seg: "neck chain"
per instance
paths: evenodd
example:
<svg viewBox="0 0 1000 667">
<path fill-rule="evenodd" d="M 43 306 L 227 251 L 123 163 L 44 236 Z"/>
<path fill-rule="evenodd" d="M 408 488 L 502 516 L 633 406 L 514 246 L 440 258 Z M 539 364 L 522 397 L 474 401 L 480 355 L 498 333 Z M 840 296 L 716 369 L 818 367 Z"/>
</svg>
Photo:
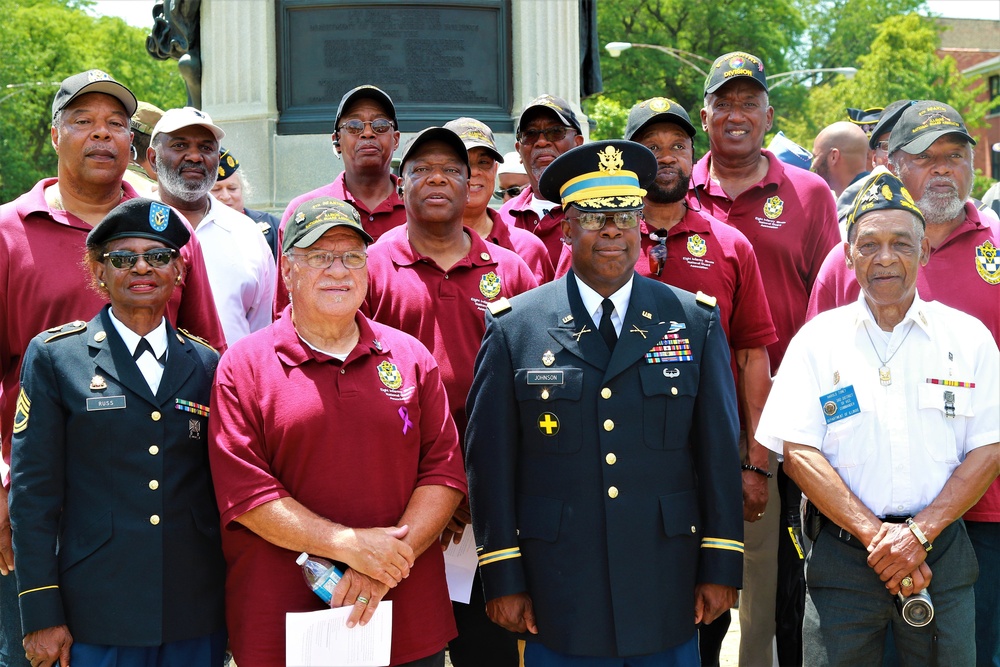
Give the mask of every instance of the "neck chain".
<svg viewBox="0 0 1000 667">
<path fill-rule="evenodd" d="M 888 366 L 889 361 L 898 353 L 909 334 L 913 328 L 913 323 L 911 320 L 910 325 L 896 349 L 886 360 L 882 359 L 868 329 L 867 320 L 864 326 L 866 335 L 867 335 L 875 353 L 882 365 L 878 370 L 880 383 L 883 386 L 890 386 L 892 381 L 891 372 Z"/>
</svg>

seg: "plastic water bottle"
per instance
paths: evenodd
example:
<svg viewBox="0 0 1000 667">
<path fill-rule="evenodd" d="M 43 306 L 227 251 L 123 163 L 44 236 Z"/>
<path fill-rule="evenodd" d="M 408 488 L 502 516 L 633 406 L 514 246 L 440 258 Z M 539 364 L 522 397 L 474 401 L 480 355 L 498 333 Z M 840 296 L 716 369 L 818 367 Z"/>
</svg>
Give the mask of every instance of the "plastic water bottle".
<svg viewBox="0 0 1000 667">
<path fill-rule="evenodd" d="M 330 561 L 324 558 L 311 556 L 304 551 L 297 557 L 296 562 L 301 568 L 305 580 L 310 589 L 326 603 L 330 605 L 333 595 L 334 589 L 344 573 Z"/>
</svg>

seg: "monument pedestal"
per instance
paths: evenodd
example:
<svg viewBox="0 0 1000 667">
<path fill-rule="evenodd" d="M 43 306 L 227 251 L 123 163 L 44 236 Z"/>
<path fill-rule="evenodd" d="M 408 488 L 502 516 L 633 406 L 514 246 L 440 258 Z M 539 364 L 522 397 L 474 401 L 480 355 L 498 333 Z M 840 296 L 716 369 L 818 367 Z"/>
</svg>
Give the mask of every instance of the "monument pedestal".
<svg viewBox="0 0 1000 667">
<path fill-rule="evenodd" d="M 203 64 L 202 96 L 204 109 L 228 134 L 223 144 L 236 155 L 252 191 L 245 201 L 248 207 L 281 210 L 292 197 L 332 181 L 344 167 L 332 148 L 333 118 L 339 98 L 321 102 L 331 106 L 326 130 L 313 134 L 279 134 L 278 66 L 279 40 L 275 0 L 203 0 L 201 6 L 201 33 Z M 504 101 L 503 115 L 514 122 L 525 104 L 541 93 L 555 94 L 569 101 L 579 113 L 579 77 L 578 0 L 509 0 L 511 44 L 505 45 L 511 59 L 510 93 L 501 96 Z M 364 62 L 379 55 L 377 49 L 365 52 L 370 40 L 353 44 L 348 36 L 344 39 L 341 58 L 351 62 L 349 69 L 364 71 Z M 403 129 L 416 131 L 432 123 L 408 117 L 405 109 L 397 108 Z M 495 132 L 501 153 L 513 150 L 514 134 L 508 129 Z M 477 115 L 458 107 L 454 113 L 438 105 L 437 112 L 447 120 L 460 115 Z M 392 91 L 390 85 L 373 78 L 354 81 L 350 85 L 372 84 Z M 466 71 L 478 55 L 472 50 L 461 56 Z M 387 30 L 377 33 L 391 46 L 393 33 Z M 414 132 L 403 132 L 401 148 Z M 393 98 L 399 108 L 411 101 Z M 378 11 L 392 11 L 391 4 L 379 6 Z M 308 6 L 321 7 L 327 3 L 317 0 Z M 432 67 L 436 54 L 427 60 Z M 336 2 L 332 6 L 358 3 Z M 410 6 L 398 11 L 414 11 Z"/>
</svg>

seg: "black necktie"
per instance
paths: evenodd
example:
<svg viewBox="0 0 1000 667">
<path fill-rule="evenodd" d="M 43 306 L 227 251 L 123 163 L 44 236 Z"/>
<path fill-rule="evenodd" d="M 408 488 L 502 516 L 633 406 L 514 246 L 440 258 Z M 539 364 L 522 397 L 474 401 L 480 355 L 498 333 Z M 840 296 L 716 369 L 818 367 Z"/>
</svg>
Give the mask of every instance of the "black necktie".
<svg viewBox="0 0 1000 667">
<path fill-rule="evenodd" d="M 610 299 L 606 298 L 602 301 L 602 314 L 599 326 L 599 331 L 607 346 L 610 351 L 614 350 L 617 339 L 616 331 L 611 319 L 611 315 L 614 310 L 614 305 Z"/>
<path fill-rule="evenodd" d="M 147 350 L 163 367 L 164 363 L 163 358 L 157 357 L 148 340 L 142 337 L 139 342 L 133 354 L 133 359 L 137 361 Z"/>
</svg>

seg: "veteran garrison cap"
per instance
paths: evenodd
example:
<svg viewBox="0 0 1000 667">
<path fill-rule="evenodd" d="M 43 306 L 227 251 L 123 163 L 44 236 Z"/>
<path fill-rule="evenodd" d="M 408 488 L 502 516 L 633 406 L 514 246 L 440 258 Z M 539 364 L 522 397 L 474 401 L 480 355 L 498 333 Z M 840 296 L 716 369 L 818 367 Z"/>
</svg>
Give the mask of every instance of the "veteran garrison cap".
<svg viewBox="0 0 1000 667">
<path fill-rule="evenodd" d="M 486 149 L 499 163 L 504 163 L 504 156 L 499 152 L 491 129 L 484 123 L 476 119 L 467 117 L 462 117 L 445 123 L 444 128 L 451 130 L 457 134 L 463 142 L 467 150 L 478 147 Z"/>
<path fill-rule="evenodd" d="M 922 226 L 926 226 L 924 216 L 905 187 L 900 179 L 883 166 L 879 166 L 866 177 L 846 217 L 846 228 L 848 232 L 855 223 L 864 215 L 871 212 L 881 210 L 903 210 L 914 214 L 920 219 Z"/>
<path fill-rule="evenodd" d="M 969 133 L 960 114 L 951 106 L 940 101 L 923 100 L 914 103 L 904 110 L 890 135 L 888 152 L 891 154 L 900 149 L 910 154 L 918 154 L 925 150 L 938 139 L 949 134 L 959 135 L 973 145 L 977 143 Z"/>
<path fill-rule="evenodd" d="M 136 111 L 132 114 L 130 124 L 133 131 L 148 135 L 152 135 L 153 129 L 164 113 L 161 109 L 150 103 L 143 101 L 138 101 Z"/>
<path fill-rule="evenodd" d="M 748 78 L 756 81 L 767 93 L 768 87 L 763 62 L 758 57 L 743 51 L 736 51 L 721 56 L 715 60 L 706 79 L 704 93 L 708 94 L 713 93 L 725 84 L 734 79 L 741 78 Z"/>
<path fill-rule="evenodd" d="M 99 223 L 88 234 L 86 243 L 89 248 L 99 247 L 108 242 L 116 239 L 137 237 L 158 241 L 169 247 L 178 250 L 190 240 L 190 231 L 176 211 L 163 203 L 139 197 L 125 201 L 117 206 Z"/>
<path fill-rule="evenodd" d="M 680 125 L 690 137 L 694 137 L 696 131 L 687 112 L 676 102 L 670 99 L 662 97 L 655 97 L 634 105 L 630 110 L 627 119 L 624 136 L 626 140 L 633 141 L 639 132 L 652 123 L 667 122 Z"/>
<path fill-rule="evenodd" d="M 873 107 L 864 109 L 850 108 L 846 109 L 848 116 L 850 122 L 861 127 L 869 136 L 880 117 L 883 107 Z"/>
<path fill-rule="evenodd" d="M 218 170 L 218 180 L 223 180 L 233 175 L 239 168 L 240 164 L 237 158 L 227 149 L 220 146 L 220 158 Z"/>
<path fill-rule="evenodd" d="M 582 210 L 597 212 L 610 212 L 642 208 L 647 186 L 655 179 L 657 170 L 656 158 L 650 150 L 638 143 L 622 140 L 591 142 L 574 148 L 557 157 L 544 171 L 539 183 L 540 196 L 548 201 L 559 202 L 564 206 L 571 204 Z"/>
<path fill-rule="evenodd" d="M 577 132 L 582 134 L 582 129 L 579 120 L 570 105 L 565 99 L 549 94 L 543 94 L 530 101 L 523 110 L 519 118 L 516 132 L 520 132 L 523 128 L 524 121 L 528 118 L 532 118 L 537 110 L 546 109 L 555 114 L 560 122 L 565 126 L 574 128 Z"/>
<path fill-rule="evenodd" d="M 398 129 L 398 124 L 394 105 L 389 95 L 380 89 L 373 85 L 366 84 L 354 88 L 343 95 L 337 109 L 334 125 L 335 129 L 339 128 L 342 115 L 355 101 L 362 99 L 373 99 L 381 105 L 396 129 Z"/>
<path fill-rule="evenodd" d="M 52 108 L 53 120 L 57 113 L 63 109 L 79 96 L 87 93 L 96 92 L 107 94 L 119 100 L 125 108 L 126 114 L 130 117 L 135 113 L 137 106 L 137 101 L 133 93 L 122 84 L 116 81 L 108 74 L 101 70 L 93 69 L 68 77 L 62 81 L 53 101 Z"/>
<path fill-rule="evenodd" d="M 282 253 L 288 253 L 294 248 L 307 248 L 314 244 L 327 231 L 336 227 L 348 227 L 358 233 L 367 245 L 375 241 L 363 227 L 357 210 L 345 201 L 331 197 L 319 197 L 301 203 L 286 223 L 282 245 Z"/>
<path fill-rule="evenodd" d="M 892 131 L 902 114 L 914 101 L 907 99 L 901 99 L 891 103 L 882 110 L 878 121 L 871 133 L 868 140 L 869 148 L 873 150 L 877 148 L 879 136 Z"/>
<path fill-rule="evenodd" d="M 421 131 L 411 139 L 405 146 L 400 159 L 399 172 L 403 173 L 405 164 L 423 144 L 434 141 L 440 141 L 451 147 L 460 158 L 467 168 L 467 177 L 471 171 L 466 145 L 456 132 L 445 127 L 429 127 Z"/>
</svg>

